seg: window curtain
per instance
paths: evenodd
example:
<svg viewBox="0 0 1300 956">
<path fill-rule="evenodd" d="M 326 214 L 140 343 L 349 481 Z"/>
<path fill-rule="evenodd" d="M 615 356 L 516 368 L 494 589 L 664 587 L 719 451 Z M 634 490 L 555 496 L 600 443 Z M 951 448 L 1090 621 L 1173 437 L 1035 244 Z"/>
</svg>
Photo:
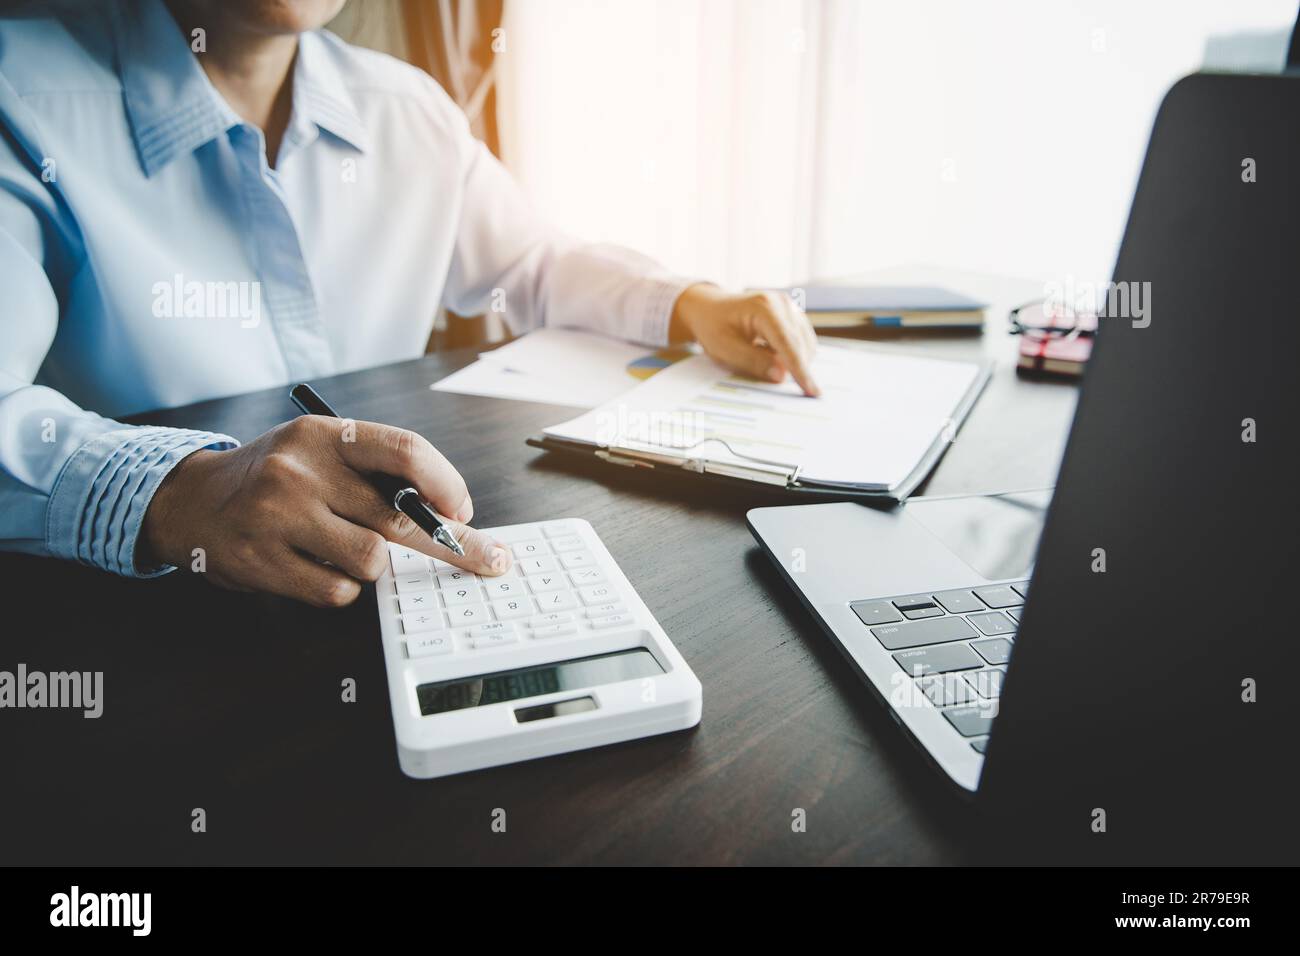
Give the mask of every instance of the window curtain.
<svg viewBox="0 0 1300 956">
<path fill-rule="evenodd" d="M 474 134 L 499 156 L 499 140 L 495 83 L 496 75 L 494 46 L 502 47 L 501 32 L 504 0 L 400 0 L 407 61 L 429 72 L 466 113 Z M 465 317 L 448 313 L 436 323 L 428 347 L 429 351 L 478 346 L 508 338 L 508 332 L 500 318 L 494 315 Z"/>
<path fill-rule="evenodd" d="M 499 155 L 499 140 L 496 113 L 494 42 L 500 48 L 504 0 L 402 0 L 402 11 L 406 29 L 409 60 L 432 75 L 466 112 L 474 132 L 495 154 Z"/>
<path fill-rule="evenodd" d="M 859 0 L 546 0 L 510 0 L 504 21 L 511 46 L 498 63 L 502 157 L 545 213 L 567 231 L 594 240 L 618 242 L 649 253 L 679 272 L 739 284 L 780 283 L 814 268 L 826 230 L 821 221 L 827 208 L 834 115 L 850 107 L 859 68 L 851 43 L 863 3 Z"/>
<path fill-rule="evenodd" d="M 510 0 L 504 14 L 509 51 L 497 58 L 502 157 L 542 211 L 563 229 L 592 240 L 619 242 L 653 255 L 678 272 L 740 286 L 783 285 L 926 263 L 981 273 L 1088 281 L 1108 280 L 1158 102 L 1175 80 L 1202 67 L 1217 37 L 1275 37 L 1270 69 L 1280 69 L 1296 14 L 1295 0 L 1224 3 L 1213 0 L 1000 0 L 993 4 L 938 0 Z"/>
</svg>

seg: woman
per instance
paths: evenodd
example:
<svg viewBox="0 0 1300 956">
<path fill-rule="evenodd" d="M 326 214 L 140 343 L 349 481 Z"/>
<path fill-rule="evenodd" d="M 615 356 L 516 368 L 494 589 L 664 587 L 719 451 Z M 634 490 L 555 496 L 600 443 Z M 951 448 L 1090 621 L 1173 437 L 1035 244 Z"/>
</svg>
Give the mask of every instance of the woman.
<svg viewBox="0 0 1300 956">
<path fill-rule="evenodd" d="M 509 552 L 471 528 L 472 500 L 457 470 L 421 437 L 400 429 L 362 422 L 344 437 L 338 422 L 302 417 L 241 446 L 227 435 L 123 425 L 107 418 L 419 356 L 439 306 L 468 315 L 499 305 L 516 333 L 544 324 L 582 326 L 654 345 L 695 340 L 710 354 L 740 371 L 779 382 L 789 373 L 811 394 L 812 328 L 784 297 L 735 295 L 677 278 L 629 250 L 576 244 L 553 234 L 537 221 L 503 167 L 470 135 L 465 118 L 428 76 L 389 57 L 347 45 L 320 30 L 345 0 L 114 0 L 108 3 L 28 6 L 0 20 L 0 335 L 0 537 L 5 548 L 78 560 L 127 576 L 162 574 L 202 549 L 210 578 L 227 587 L 267 590 L 323 605 L 345 605 L 384 570 L 390 539 L 487 575 L 508 570 Z M 376 470 L 403 477 L 450 519 L 467 556 L 451 556 L 386 504 L 361 477 Z"/>
</svg>

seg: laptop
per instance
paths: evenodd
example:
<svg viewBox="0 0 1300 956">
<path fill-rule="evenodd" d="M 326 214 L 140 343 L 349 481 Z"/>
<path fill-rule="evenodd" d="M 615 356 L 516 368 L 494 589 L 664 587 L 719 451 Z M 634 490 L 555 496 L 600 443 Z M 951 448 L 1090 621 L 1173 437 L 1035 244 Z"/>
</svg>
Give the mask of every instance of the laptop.
<svg viewBox="0 0 1300 956">
<path fill-rule="evenodd" d="M 1144 296 L 1145 317 L 1117 292 L 1102 320 L 1055 488 L 974 497 L 914 498 L 889 511 L 845 502 L 751 510 L 750 530 L 818 623 L 928 761 L 976 810 L 969 821 L 985 859 L 1003 861 L 1191 864 L 1297 862 L 1297 656 L 1300 610 L 1290 579 L 1297 572 L 1296 367 L 1300 353 L 1300 123 L 1300 77 L 1195 75 L 1174 85 L 1158 112 L 1115 270 L 1113 288 Z"/>
</svg>

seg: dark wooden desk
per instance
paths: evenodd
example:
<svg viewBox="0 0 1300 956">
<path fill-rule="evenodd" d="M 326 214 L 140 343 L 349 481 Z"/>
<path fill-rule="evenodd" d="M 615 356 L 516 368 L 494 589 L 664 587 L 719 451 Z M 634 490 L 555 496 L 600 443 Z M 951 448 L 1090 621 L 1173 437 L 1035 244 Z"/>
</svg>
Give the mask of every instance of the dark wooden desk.
<svg viewBox="0 0 1300 956">
<path fill-rule="evenodd" d="M 0 556 L 5 606 L 0 669 L 104 671 L 104 716 L 88 721 L 79 712 L 11 710 L 0 714 L 4 863 L 651 863 L 655 864 L 932 863 L 971 859 L 962 807 L 949 797 L 768 565 L 742 522 L 747 508 L 774 502 L 769 496 L 682 485 L 605 466 L 564 463 L 524 445 L 525 436 L 570 414 L 558 408 L 431 392 L 427 385 L 474 356 L 452 353 L 319 381 L 323 393 L 350 414 L 416 429 L 440 447 L 466 476 L 481 526 L 571 516 L 589 518 L 704 685 L 704 721 L 693 731 L 435 781 L 409 781 L 397 768 L 372 592 L 350 609 L 330 613 L 263 596 L 227 593 L 185 573 L 145 582 L 121 580 L 89 569 L 15 555 Z M 900 343 L 942 355 L 989 351 L 1003 358 L 993 382 L 925 491 L 939 493 L 1039 487 L 1052 483 L 1075 392 L 1072 386 L 1018 381 L 1011 368 L 1012 342 L 1001 337 Z M 294 412 L 279 389 L 142 416 L 149 422 L 210 428 L 248 440 Z M 341 703 L 341 681 L 358 683 L 359 701 Z M 207 833 L 191 833 L 192 809 L 206 811 Z M 793 809 L 806 810 L 807 832 L 791 832 Z M 496 808 L 506 810 L 506 833 L 490 828 Z"/>
</svg>

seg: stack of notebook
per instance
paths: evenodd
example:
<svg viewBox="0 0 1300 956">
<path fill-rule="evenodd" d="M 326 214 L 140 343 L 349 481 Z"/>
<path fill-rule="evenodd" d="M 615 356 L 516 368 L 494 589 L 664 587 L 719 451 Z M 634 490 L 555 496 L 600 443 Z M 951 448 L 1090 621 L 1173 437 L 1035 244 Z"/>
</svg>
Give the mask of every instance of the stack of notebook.
<svg viewBox="0 0 1300 956">
<path fill-rule="evenodd" d="M 781 290 L 790 295 L 804 310 L 812 324 L 818 329 L 844 329 L 865 326 L 904 328 L 978 328 L 983 325 L 985 304 L 962 294 L 938 287 L 908 286 L 858 286 L 810 284 Z"/>
<path fill-rule="evenodd" d="M 1022 372 L 1061 376 L 1077 377 L 1082 375 L 1090 356 L 1097 327 L 1096 315 L 1086 314 L 1076 315 L 1061 309 L 1039 308 L 1019 309 L 1021 338 L 1019 350 L 1018 367 Z"/>
<path fill-rule="evenodd" d="M 1093 339 L 1090 335 L 1077 337 L 1040 338 L 1024 337 L 1020 343 L 1018 367 L 1025 372 L 1077 377 L 1083 374 L 1092 349 Z"/>
</svg>

